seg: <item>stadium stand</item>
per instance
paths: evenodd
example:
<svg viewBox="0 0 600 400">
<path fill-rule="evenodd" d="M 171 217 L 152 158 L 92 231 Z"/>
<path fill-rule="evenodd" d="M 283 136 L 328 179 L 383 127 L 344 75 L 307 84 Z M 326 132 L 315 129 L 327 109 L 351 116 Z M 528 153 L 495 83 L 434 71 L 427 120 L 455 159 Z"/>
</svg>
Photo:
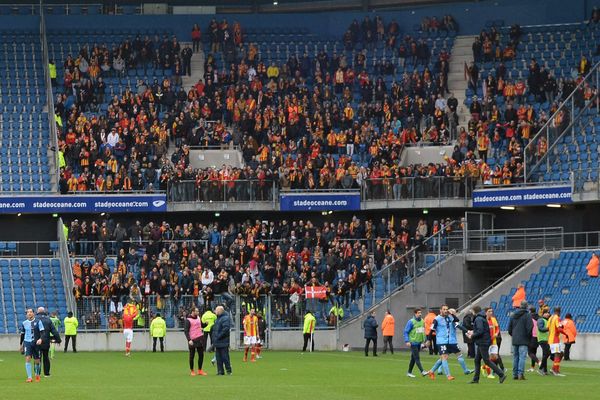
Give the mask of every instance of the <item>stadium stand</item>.
<svg viewBox="0 0 600 400">
<path fill-rule="evenodd" d="M 18 30 L 0 30 L 0 73 L 3 78 L 0 83 L 0 192 L 10 192 L 47 191 L 52 190 L 48 156 L 50 140 L 48 115 L 45 108 L 46 102 L 46 90 L 44 68 L 39 32 Z"/>
<path fill-rule="evenodd" d="M 538 300 L 542 300 L 551 307 L 558 305 L 562 306 L 563 312 L 571 313 L 580 332 L 598 332 L 600 328 L 600 315 L 597 300 L 598 284 L 587 276 L 585 267 L 592 255 L 593 251 L 562 251 L 558 257 L 551 260 L 549 264 L 541 269 L 540 273 L 531 275 L 527 281 L 523 281 L 528 300 L 532 305 L 536 305 Z M 503 330 L 507 329 L 512 308 L 511 298 L 517 289 L 513 289 L 508 295 L 502 295 L 498 304 L 490 304 L 494 308 L 500 325 Z"/>
<path fill-rule="evenodd" d="M 382 20 L 367 22 L 368 17 L 357 30 L 355 40 L 349 45 L 337 38 L 316 36 L 305 28 L 245 29 L 242 37 L 240 24 L 212 21 L 204 38 L 206 47 L 214 51 L 206 56 L 204 78 L 187 92 L 179 91 L 181 74 L 174 66 L 181 57 L 179 45 L 170 47 L 172 38 L 160 40 L 155 31 L 109 30 L 50 31 L 50 55 L 66 62 L 57 80 L 63 83 L 62 95 L 57 101 L 66 126 L 60 136 L 67 167 L 61 181 L 61 192 L 90 191 L 168 189 L 169 184 L 187 181 L 199 188 L 204 180 L 272 180 L 286 188 L 343 188 L 342 176 L 349 175 L 348 185 L 357 187 L 361 179 L 376 181 L 373 192 L 378 192 L 379 177 L 446 176 L 446 168 L 438 164 L 432 172 L 423 166 L 400 169 L 398 163 L 403 145 L 418 142 L 449 143 L 451 136 L 443 98 L 446 94 L 448 61 L 455 31 L 440 30 L 403 36 L 400 53 L 392 42 L 401 33 L 394 21 L 385 29 Z M 248 169 L 191 170 L 185 145 L 207 147 L 231 144 L 241 146 Z M 134 115 L 137 122 L 128 126 L 129 132 L 116 131 L 123 143 L 107 136 L 112 124 L 118 121 L 123 129 Z M 92 131 L 97 143 L 81 147 L 79 143 L 81 125 L 86 133 Z M 196 196 L 173 194 L 170 199 L 202 200 L 200 189 Z M 126 58 L 124 69 L 114 70 L 116 58 Z M 169 143 L 175 143 L 176 150 L 171 158 L 161 157 L 168 152 Z M 223 118 L 227 127 L 217 122 L 207 127 L 204 120 Z M 145 142 L 139 145 L 135 129 L 144 134 Z M 165 95 L 157 90 L 161 87 L 173 86 Z M 102 129 L 106 130 L 107 146 L 99 133 Z M 132 98 L 139 106 L 132 110 Z M 148 56 L 156 50 L 158 58 Z M 363 39 L 368 34 L 373 34 L 372 39 Z"/>
<path fill-rule="evenodd" d="M 568 97 L 594 64 L 600 60 L 597 48 L 600 41 L 600 26 L 586 23 L 553 26 L 527 27 L 522 28 L 515 26 L 508 28 L 491 26 L 477 37 L 473 47 L 475 65 L 470 65 L 466 71 L 470 78 L 470 86 L 466 93 L 465 105 L 469 107 L 473 117 L 469 123 L 469 136 L 459 137 L 459 146 L 466 149 L 471 141 L 477 149 L 480 156 L 487 164 L 484 180 L 487 184 L 506 184 L 523 182 L 524 148 L 556 111 L 558 105 Z M 598 180 L 596 129 L 600 121 L 597 114 L 597 104 L 593 104 L 576 123 L 573 135 L 564 135 L 548 156 L 548 162 L 541 165 L 530 179 L 534 181 L 569 181 L 571 172 L 576 173 L 576 187 L 582 190 L 584 182 Z M 577 113 L 594 98 L 598 88 L 586 83 L 574 93 L 574 109 L 560 114 L 552 123 L 562 133 L 575 116 L 569 115 L 573 110 Z M 533 144 L 532 157 L 527 161 L 531 168 L 547 151 L 551 144 L 544 137 Z"/>
<path fill-rule="evenodd" d="M 49 258 L 1 258 L 0 263 L 0 277 L 3 296 L 1 300 L 0 333 L 18 333 L 18 324 L 22 321 L 27 308 L 43 306 L 51 312 L 58 311 L 60 315 L 66 315 L 67 307 L 59 259 Z"/>
<path fill-rule="evenodd" d="M 123 304 L 133 291 L 140 291 L 150 311 L 157 312 L 155 295 L 167 300 L 170 312 L 162 311 L 174 324 L 180 304 L 195 302 L 211 302 L 215 296 L 219 298 L 236 295 L 258 298 L 269 293 L 279 298 L 278 304 L 290 313 L 289 294 L 301 293 L 305 285 L 325 285 L 329 291 L 327 301 L 314 305 L 320 325 L 326 323 L 330 307 L 337 302 L 344 307 L 347 316 L 359 314 L 358 301 L 364 298 L 364 307 L 369 307 L 412 276 L 406 251 L 416 246 L 419 253 L 418 268 L 423 271 L 435 262 L 435 256 L 423 254 L 436 246 L 433 240 L 424 243 L 429 231 L 442 233 L 442 248 L 446 248 L 445 236 L 454 228 L 448 219 L 439 223 L 435 220 L 430 226 L 422 219 L 413 229 L 405 219 L 396 228 L 386 218 L 377 223 L 353 219 L 315 226 L 309 221 L 258 221 L 221 227 L 216 224 L 184 224 L 171 227 L 168 223 L 135 224 L 126 228 L 121 224 L 113 231 L 106 221 L 99 225 L 73 221 L 69 240 L 72 254 L 93 254 L 94 258 L 77 256 L 73 261 L 76 298 L 82 308 L 80 316 L 84 319 L 92 313 L 91 304 L 85 297 L 101 296 L 114 302 Z M 301 308 L 294 308 L 294 319 L 276 309 L 274 316 L 281 326 L 288 326 L 301 315 Z M 108 319 L 106 311 L 95 318 L 105 324 Z M 110 240 L 118 235 L 121 242 Z"/>
</svg>

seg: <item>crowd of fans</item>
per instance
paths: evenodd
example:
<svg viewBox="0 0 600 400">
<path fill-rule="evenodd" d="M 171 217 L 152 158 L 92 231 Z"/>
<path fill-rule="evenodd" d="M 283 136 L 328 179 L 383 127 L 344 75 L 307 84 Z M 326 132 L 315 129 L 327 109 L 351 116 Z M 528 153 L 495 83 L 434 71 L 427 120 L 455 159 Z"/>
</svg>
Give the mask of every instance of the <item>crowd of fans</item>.
<svg viewBox="0 0 600 400">
<path fill-rule="evenodd" d="M 434 72 L 425 67 L 404 74 L 390 85 L 383 77 L 395 73 L 393 64 L 386 62 L 370 67 L 363 52 L 358 53 L 355 60 L 347 60 L 344 54 L 332 55 L 322 52 L 313 58 L 305 54 L 300 57 L 292 56 L 283 66 L 259 60 L 255 44 L 244 46 L 239 24 L 212 21 L 208 32 L 213 52 L 206 56 L 204 78 L 186 92 L 174 79 L 180 74 L 173 72 L 151 83 L 139 81 L 136 88 L 127 88 L 104 107 L 97 107 L 105 101 L 102 71 L 96 77 L 85 64 L 113 65 L 121 58 L 131 67 L 147 66 L 153 60 L 148 54 L 155 54 L 170 65 L 188 64 L 182 54 L 190 48 L 181 49 L 176 39 L 163 41 L 137 38 L 131 43 L 127 41 L 110 51 L 105 46 L 83 47 L 76 58 L 65 61 L 64 94 L 58 97 L 56 107 L 59 118 L 59 142 L 63 171 L 60 181 L 61 192 L 168 189 L 173 199 L 200 199 L 214 197 L 202 189 L 205 181 L 219 180 L 219 189 L 230 180 L 272 180 L 284 188 L 290 188 L 346 187 L 349 181 L 341 179 L 345 175 L 351 175 L 354 187 L 365 179 L 406 174 L 397 166 L 402 146 L 422 142 L 445 144 L 457 136 L 456 99 L 451 95 L 447 98 L 448 53 L 442 52 L 435 64 Z M 189 165 L 189 146 L 227 146 L 231 144 L 241 146 L 247 169 L 194 170 Z M 233 47 L 234 56 L 228 67 L 219 70 L 216 59 Z M 398 50 L 408 59 L 413 57 L 404 49 L 413 47 L 414 40 L 408 36 Z M 422 55 L 414 55 L 414 62 L 427 65 L 431 51 L 427 47 Z M 249 188 L 248 198 L 266 197 Z M 165 156 L 173 144 L 177 148 L 171 157 Z M 98 109 L 102 111 L 93 117 L 85 111 Z M 409 175 L 420 166 L 405 169 Z M 391 22 L 386 34 L 395 31 Z M 369 27 L 382 25 L 379 20 Z M 185 185 L 171 185 L 186 180 Z M 216 121 L 207 128 L 207 121 Z"/>
<path fill-rule="evenodd" d="M 289 296 L 294 293 L 302 294 L 305 285 L 326 286 L 328 291 L 327 301 L 347 306 L 362 296 L 363 290 L 371 291 L 373 274 L 390 264 L 394 265 L 393 277 L 398 285 L 413 272 L 404 256 L 408 249 L 417 248 L 417 263 L 422 263 L 422 253 L 437 245 L 437 241 L 423 242 L 427 237 L 440 231 L 442 240 L 453 230 L 460 229 L 448 219 L 430 223 L 421 219 L 413 227 L 406 218 L 397 222 L 383 218 L 379 221 L 365 220 L 353 216 L 351 220 L 314 224 L 310 221 L 250 221 L 220 225 L 219 223 L 186 223 L 172 226 L 166 221 L 142 223 L 138 220 L 129 227 L 110 218 L 96 222 L 75 220 L 71 222 L 68 235 L 68 244 L 73 256 L 94 255 L 93 264 L 84 258 L 74 263 L 75 297 L 79 300 L 85 297 L 98 296 L 123 304 L 132 296 L 139 302 L 144 298 L 153 295 L 173 301 L 176 306 L 187 296 L 200 305 L 209 302 L 217 295 L 230 301 L 234 295 L 252 296 L 256 299 L 264 294 Z M 110 268 L 107 260 L 115 255 L 114 268 Z"/>
<path fill-rule="evenodd" d="M 510 43 L 503 51 L 500 47 L 498 32 L 493 28 L 489 31 L 482 31 L 473 46 L 473 54 L 475 62 L 464 68 L 471 91 L 482 89 L 483 97 L 474 96 L 469 106 L 471 117 L 466 130 L 459 133 L 458 144 L 462 155 L 472 153 L 477 156 L 482 166 L 482 178 L 484 184 L 502 185 L 523 182 L 525 148 L 558 109 L 558 105 L 573 93 L 575 107 L 580 110 L 596 96 L 597 88 L 587 83 L 575 89 L 590 69 L 590 62 L 584 55 L 571 70 L 570 76 L 557 78 L 534 58 L 529 61 L 527 79 L 510 78 L 504 61 L 513 60 L 521 34 L 521 29 L 517 25 L 510 27 Z M 569 124 L 572 117 L 568 110 L 561 110 L 550 122 L 552 137 L 557 138 Z M 527 154 L 527 162 L 536 163 L 547 153 L 549 144 L 545 136 L 531 146 Z M 495 62 L 495 70 L 482 77 L 476 62 Z M 543 103 L 549 104 L 548 112 L 533 105 Z M 491 170 L 487 164 L 489 158 L 494 158 L 496 166 Z M 457 162 L 460 158 L 452 157 Z M 504 163 L 498 163 L 504 159 Z"/>
</svg>

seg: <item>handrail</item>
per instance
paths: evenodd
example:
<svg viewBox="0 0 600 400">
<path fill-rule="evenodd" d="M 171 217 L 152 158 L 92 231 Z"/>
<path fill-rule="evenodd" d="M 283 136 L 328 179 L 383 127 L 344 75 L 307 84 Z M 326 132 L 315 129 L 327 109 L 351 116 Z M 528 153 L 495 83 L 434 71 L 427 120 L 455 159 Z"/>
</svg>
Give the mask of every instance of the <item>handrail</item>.
<svg viewBox="0 0 600 400">
<path fill-rule="evenodd" d="M 597 92 L 590 100 L 579 112 L 576 116 L 572 116 L 569 124 L 560 134 L 554 141 L 547 149 L 546 153 L 540 159 L 533 167 L 529 172 L 530 176 L 537 168 L 540 165 L 544 162 L 548 162 L 549 157 L 561 138 L 567 134 L 571 130 L 572 130 L 577 121 L 583 116 L 585 111 L 595 104 L 595 102 L 599 95 Z M 542 133 L 540 129 L 540 133 Z M 524 176 L 526 178 L 525 173 Z"/>
<path fill-rule="evenodd" d="M 533 137 L 523 150 L 524 158 L 524 180 L 526 181 L 531 174 L 539 164 L 539 161 L 529 172 L 527 166 L 527 158 L 528 149 L 533 148 L 542 135 L 550 128 L 550 126 L 554 121 L 559 111 L 560 111 L 567 107 L 567 102 L 571 101 L 571 111 L 573 111 L 573 104 L 575 93 L 586 83 L 593 73 L 595 73 L 598 80 L 598 71 L 600 68 L 600 61 L 593 66 L 590 71 L 573 90 L 566 99 L 562 102 L 553 115 L 549 117 L 546 123 L 539 129 L 537 134 Z M 571 112 L 571 125 L 574 120 L 574 112 Z M 549 154 L 551 144 L 547 142 L 548 148 L 547 154 Z M 565 129 L 556 140 L 557 140 L 569 129 Z"/>
<path fill-rule="evenodd" d="M 46 86 L 47 108 L 48 108 L 47 113 L 49 121 L 49 131 L 51 136 L 50 140 L 54 149 L 55 174 L 56 180 L 53 185 L 53 191 L 58 193 L 58 178 L 60 175 L 60 169 L 58 139 L 55 116 L 54 106 L 53 91 L 49 68 L 49 60 L 48 45 L 46 33 L 45 16 L 43 2 L 40 0 L 40 39 L 43 51 L 43 58 Z"/>
<path fill-rule="evenodd" d="M 519 271 L 532 261 L 539 259 L 542 255 L 547 253 L 547 251 L 544 247 L 544 249 L 540 250 L 533 255 L 532 258 L 525 260 L 519 264 L 519 265 L 508 272 L 496 281 L 475 295 L 470 298 L 467 302 L 460 306 L 457 310 L 457 315 L 463 312 L 470 306 L 484 295 L 490 292 L 497 287 L 506 281 L 508 277 Z"/>
<path fill-rule="evenodd" d="M 63 284 L 65 289 L 66 301 L 69 308 L 76 315 L 77 308 L 73 292 L 74 283 L 73 272 L 66 238 L 64 232 L 64 227 L 62 218 L 59 218 L 57 222 L 57 234 L 59 241 L 59 248 L 60 266 Z"/>
<path fill-rule="evenodd" d="M 444 257 L 438 257 L 434 263 L 426 269 L 420 273 L 414 275 L 415 276 L 399 285 L 392 290 L 391 290 L 380 299 L 379 299 L 377 303 L 372 303 L 368 309 L 364 309 L 361 313 L 348 319 L 344 319 L 340 324 L 341 326 L 345 325 L 362 317 L 371 310 L 384 302 L 397 292 L 411 285 L 416 284 L 417 279 L 422 276 L 428 272 L 432 271 L 437 268 L 444 262 L 448 261 L 452 257 L 458 254 L 457 249 L 453 249 L 444 253 Z"/>
<path fill-rule="evenodd" d="M 373 302 L 370 307 L 369 310 L 381 303 L 390 297 L 392 294 L 405 287 L 416 282 L 416 279 L 424 273 L 437 267 L 442 261 L 446 261 L 449 256 L 457 254 L 457 251 L 454 249 L 444 252 L 444 256 L 442 260 L 441 247 L 441 241 L 438 241 L 438 250 L 435 262 L 420 273 L 416 270 L 416 264 L 413 265 L 414 273 L 413 277 L 394 288 L 389 290 L 389 293 L 385 294 L 377 303 Z M 372 280 L 379 276 L 382 276 L 386 271 L 389 278 L 390 274 L 389 272 L 392 267 L 396 267 L 399 262 L 404 259 L 411 260 L 410 256 L 413 255 L 412 259 L 414 260 L 414 255 L 419 247 L 415 246 L 380 270 L 373 274 Z M 440 238 L 448 225 L 448 224 L 441 226 L 438 232 L 426 238 L 423 242 L 424 245 L 435 238 Z M 344 325 L 360 317 L 366 313 L 368 309 L 364 309 L 359 315 L 352 317 L 341 322 L 340 325 Z M 460 221 L 455 220 L 450 222 L 449 227 Z M 368 283 L 364 283 L 359 287 L 365 288 Z M 375 293 L 374 287 L 372 293 Z"/>
</svg>

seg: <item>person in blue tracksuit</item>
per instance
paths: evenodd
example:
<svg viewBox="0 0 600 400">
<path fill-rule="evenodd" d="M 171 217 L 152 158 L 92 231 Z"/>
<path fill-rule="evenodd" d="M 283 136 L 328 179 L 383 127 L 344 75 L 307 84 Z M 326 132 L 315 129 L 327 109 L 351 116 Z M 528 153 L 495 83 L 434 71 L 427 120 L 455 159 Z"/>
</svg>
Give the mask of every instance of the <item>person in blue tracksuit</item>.
<svg viewBox="0 0 600 400">
<path fill-rule="evenodd" d="M 451 375 L 448 363 L 449 354 L 457 354 L 458 361 L 466 376 L 474 372 L 467 368 L 464 358 L 458 345 L 456 330 L 457 328 L 466 332 L 466 329 L 460 325 L 459 320 L 456 316 L 456 311 L 443 304 L 440 309 L 440 314 L 434 320 L 431 328 L 436 334 L 436 345 L 440 358 L 428 372 L 431 379 L 435 379 L 435 371 L 441 366 L 448 380 L 456 379 Z"/>
</svg>

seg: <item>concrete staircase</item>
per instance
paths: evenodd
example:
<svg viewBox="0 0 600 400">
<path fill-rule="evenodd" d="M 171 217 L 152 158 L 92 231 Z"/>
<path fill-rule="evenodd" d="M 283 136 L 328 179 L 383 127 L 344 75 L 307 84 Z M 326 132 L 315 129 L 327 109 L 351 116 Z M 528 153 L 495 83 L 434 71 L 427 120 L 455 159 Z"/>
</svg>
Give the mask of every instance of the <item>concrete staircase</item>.
<svg viewBox="0 0 600 400">
<path fill-rule="evenodd" d="M 185 75 L 182 79 L 183 86 L 186 91 L 188 90 L 197 83 L 199 79 L 204 79 L 204 70 L 205 54 L 201 49 L 199 52 L 195 52 L 192 57 L 191 62 L 191 71 L 192 75 L 190 76 Z M 192 47 L 192 42 L 185 42 L 181 45 L 188 45 Z"/>
<path fill-rule="evenodd" d="M 483 307 L 489 305 L 493 302 L 499 302 L 500 298 L 503 294 L 509 293 L 512 288 L 516 288 L 518 284 L 523 281 L 528 280 L 531 275 L 535 273 L 539 273 L 542 267 L 548 264 L 551 259 L 556 255 L 552 252 L 546 252 L 545 250 L 537 253 L 530 259 L 526 260 L 506 276 L 503 277 L 492 285 L 470 299 L 465 303 L 460 306 L 459 315 L 462 318 L 468 311 L 471 306 L 478 304 Z"/>
<path fill-rule="evenodd" d="M 476 36 L 458 36 L 455 39 L 451 54 L 451 58 L 449 68 L 448 84 L 450 92 L 452 92 L 458 101 L 459 105 L 457 111 L 459 119 L 459 126 L 466 126 L 470 117 L 469 109 L 464 105 L 465 96 L 465 92 L 468 86 L 467 82 L 464 77 L 464 64 L 469 63 L 473 60 L 472 51 L 472 45 Z"/>
</svg>

